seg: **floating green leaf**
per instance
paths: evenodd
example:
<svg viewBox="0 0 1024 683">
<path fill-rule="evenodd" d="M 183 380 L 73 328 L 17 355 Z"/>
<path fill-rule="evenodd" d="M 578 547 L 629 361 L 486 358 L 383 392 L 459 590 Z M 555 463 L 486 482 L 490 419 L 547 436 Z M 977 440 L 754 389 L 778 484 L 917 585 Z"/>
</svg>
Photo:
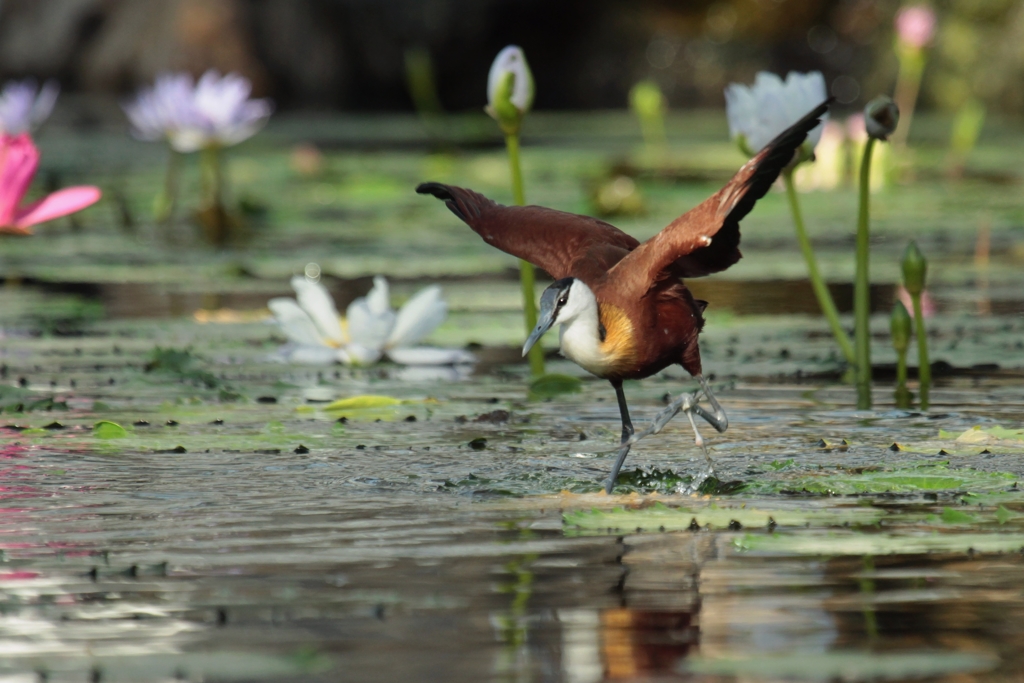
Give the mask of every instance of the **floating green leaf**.
<svg viewBox="0 0 1024 683">
<path fill-rule="evenodd" d="M 810 532 L 775 534 L 747 534 L 733 542 L 738 550 L 791 555 L 836 556 L 851 556 L 905 554 L 921 554 L 931 552 L 1016 552 L 1024 547 L 1024 534 L 990 533 L 947 533 L 936 530 L 929 533 L 914 534 L 910 533 L 890 534 L 831 531 L 826 533 Z"/>
<path fill-rule="evenodd" d="M 103 439 L 115 439 L 126 438 L 128 434 L 127 430 L 120 425 L 111 421 L 103 420 L 98 422 L 94 426 L 93 434 L 96 438 Z"/>
<path fill-rule="evenodd" d="M 841 470 L 829 470 L 811 473 L 804 472 L 780 479 L 750 484 L 749 490 L 759 493 L 802 492 L 832 495 L 848 495 L 878 493 L 909 493 L 923 491 L 955 490 L 960 491 L 988 491 L 1004 489 L 1011 485 L 1019 478 L 1015 474 L 998 472 L 985 472 L 968 469 L 951 469 L 944 465 L 927 465 L 918 467 L 871 471 L 849 472 Z"/>
<path fill-rule="evenodd" d="M 957 443 L 966 444 L 985 443 L 1002 440 L 1017 441 L 1024 441 L 1024 429 L 1008 429 L 998 426 L 983 428 L 979 426 L 975 426 L 961 433 L 951 432 L 940 430 L 939 439 L 954 439 Z"/>
<path fill-rule="evenodd" d="M 945 507 L 940 517 L 941 521 L 948 524 L 958 524 L 971 523 L 975 521 L 975 517 L 972 515 L 957 509 L 948 507 Z"/>
<path fill-rule="evenodd" d="M 639 509 L 619 508 L 608 510 L 573 511 L 564 514 L 563 521 L 567 530 L 601 533 L 642 530 L 647 531 L 675 531 L 698 528 L 735 529 L 746 527 L 766 528 L 771 527 L 839 526 L 847 524 L 875 525 L 888 514 L 883 510 L 870 507 L 836 507 L 829 509 L 802 509 L 778 507 L 748 508 L 740 504 L 723 506 L 712 504 L 706 506 L 670 507 L 660 503 L 651 507 Z"/>
<path fill-rule="evenodd" d="M 549 373 L 539 377 L 531 382 L 529 386 L 529 399 L 534 400 L 540 400 L 565 394 L 578 393 L 583 389 L 581 379 L 567 375 L 554 373 Z"/>
<path fill-rule="evenodd" d="M 973 652 L 948 652 L 944 651 L 912 652 L 839 651 L 822 653 L 804 652 L 785 654 L 772 654 L 764 653 L 709 657 L 687 657 L 680 665 L 681 672 L 758 679 L 808 681 L 826 681 L 841 680 L 847 683 L 863 681 L 900 680 L 988 671 L 999 665 L 998 658 L 989 654 Z"/>
<path fill-rule="evenodd" d="M 379 395 L 359 395 L 337 400 L 323 407 L 323 410 L 335 412 L 346 410 L 361 410 L 376 409 L 401 405 L 403 401 L 394 397 Z"/>
<path fill-rule="evenodd" d="M 1001 525 L 1006 523 L 1021 516 L 1020 514 L 1012 512 L 1002 505 L 997 507 L 996 516 L 996 520 Z"/>
</svg>

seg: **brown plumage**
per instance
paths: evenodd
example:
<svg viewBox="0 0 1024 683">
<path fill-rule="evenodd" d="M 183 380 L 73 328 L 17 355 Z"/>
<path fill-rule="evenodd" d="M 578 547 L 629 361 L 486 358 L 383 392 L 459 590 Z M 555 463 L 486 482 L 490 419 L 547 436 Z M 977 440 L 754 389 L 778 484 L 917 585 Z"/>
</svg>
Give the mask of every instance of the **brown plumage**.
<svg viewBox="0 0 1024 683">
<path fill-rule="evenodd" d="M 597 301 L 597 340 L 585 352 L 570 353 L 563 335 L 563 353 L 596 375 L 611 381 L 617 392 L 623 417 L 623 441 L 632 430 L 621 389 L 622 380 L 645 378 L 679 362 L 692 376 L 702 376 L 698 337 L 704 323 L 702 314 L 705 303 L 695 300 L 681 279 L 723 271 L 741 259 L 739 222 L 766 193 L 828 108 L 827 101 L 785 131 L 742 167 L 723 188 L 642 244 L 608 223 L 593 218 L 536 206 L 503 206 L 471 190 L 437 183 L 421 183 L 416 192 L 438 197 L 489 244 L 546 270 L 557 282 L 550 287 L 566 293 L 553 306 L 552 320 L 565 301 L 573 279 L 584 283 Z"/>
</svg>

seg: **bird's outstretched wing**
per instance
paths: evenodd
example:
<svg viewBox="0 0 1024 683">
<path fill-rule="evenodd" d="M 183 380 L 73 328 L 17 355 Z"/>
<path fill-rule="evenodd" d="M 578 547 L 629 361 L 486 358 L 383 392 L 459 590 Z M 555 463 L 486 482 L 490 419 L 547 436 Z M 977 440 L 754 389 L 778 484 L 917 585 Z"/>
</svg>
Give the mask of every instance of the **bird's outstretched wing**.
<svg viewBox="0 0 1024 683">
<path fill-rule="evenodd" d="M 778 136 L 741 168 L 722 189 L 699 205 L 675 220 L 660 232 L 621 260 L 609 273 L 609 281 L 614 281 L 619 291 L 628 290 L 628 296 L 642 296 L 656 283 L 670 277 L 696 277 L 724 270 L 737 262 L 741 256 L 738 246 L 740 241 L 739 221 L 751 211 L 757 200 L 763 197 L 782 171 L 792 160 L 796 151 L 828 110 L 832 97 Z"/>
<path fill-rule="evenodd" d="M 556 279 L 572 276 L 587 279 L 588 275 L 604 274 L 627 253 L 640 245 L 637 240 L 609 224 L 596 219 L 537 206 L 503 206 L 471 190 L 429 181 L 417 186 L 416 193 L 432 195 L 445 201 L 449 209 L 483 238 L 485 242 L 503 251 L 540 267 Z"/>
</svg>

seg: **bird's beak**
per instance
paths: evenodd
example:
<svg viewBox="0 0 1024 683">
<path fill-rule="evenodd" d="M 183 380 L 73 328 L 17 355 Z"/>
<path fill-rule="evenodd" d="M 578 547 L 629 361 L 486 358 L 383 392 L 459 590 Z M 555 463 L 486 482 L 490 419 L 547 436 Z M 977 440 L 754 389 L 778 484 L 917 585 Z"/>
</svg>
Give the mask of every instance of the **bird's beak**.
<svg viewBox="0 0 1024 683">
<path fill-rule="evenodd" d="M 542 297 L 539 320 L 537 325 L 526 341 L 521 354 L 525 357 L 530 350 L 551 327 L 554 323 L 554 307 L 546 304 Z"/>
</svg>

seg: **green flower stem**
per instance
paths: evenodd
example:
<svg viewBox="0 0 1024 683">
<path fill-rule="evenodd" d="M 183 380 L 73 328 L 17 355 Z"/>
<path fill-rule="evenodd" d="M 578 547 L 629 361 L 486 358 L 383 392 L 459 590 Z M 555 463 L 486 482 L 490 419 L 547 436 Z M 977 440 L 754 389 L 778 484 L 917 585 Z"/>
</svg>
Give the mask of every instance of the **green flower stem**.
<svg viewBox="0 0 1024 683">
<path fill-rule="evenodd" d="M 204 230 L 208 243 L 217 247 L 223 247 L 228 244 L 237 226 L 233 224 L 233 218 L 225 207 L 224 196 L 226 188 L 222 149 L 216 145 L 203 150 L 201 154 L 201 171 L 203 204 L 198 214 L 199 221 Z"/>
<path fill-rule="evenodd" d="M 172 222 L 178 198 L 183 155 L 170 147 L 166 174 L 162 190 L 156 199 L 154 209 L 154 217 L 157 224 L 164 226 Z"/>
<path fill-rule="evenodd" d="M 526 334 L 529 335 L 537 325 L 538 316 L 535 297 L 535 270 L 533 265 L 524 260 L 519 260 L 520 277 L 523 299 Z M 526 204 L 520 160 L 520 145 L 518 133 L 507 133 L 505 139 L 510 165 L 514 201 L 518 205 L 522 206 Z M 543 375 L 545 371 L 544 354 L 540 340 L 529 350 L 528 357 L 532 374 L 536 376 Z"/>
<path fill-rule="evenodd" d="M 871 405 L 870 317 L 869 246 L 869 222 L 870 176 L 871 157 L 876 140 L 870 137 L 865 144 L 863 159 L 860 168 L 860 200 L 856 241 L 856 268 L 854 290 L 855 337 L 857 404 L 858 409 L 869 409 Z"/>
<path fill-rule="evenodd" d="M 820 274 L 812 247 L 806 231 L 793 179 L 793 170 L 789 169 L 783 173 L 784 180 L 799 244 L 807 265 L 810 280 L 820 307 L 827 320 L 833 334 L 846 361 L 852 365 L 855 361 L 854 348 L 839 319 L 839 314 L 827 285 Z"/>
<path fill-rule="evenodd" d="M 204 205 L 208 207 L 223 208 L 223 191 L 224 177 L 221 151 L 219 147 L 212 146 L 202 150 L 201 156 L 202 168 L 203 196 Z"/>
<path fill-rule="evenodd" d="M 907 353 L 904 351 L 897 354 L 897 387 L 895 392 L 896 400 L 896 407 L 904 409 L 909 408 L 911 396 L 907 387 Z"/>
<path fill-rule="evenodd" d="M 897 352 L 897 385 L 895 393 L 896 403 L 896 408 L 906 409 L 911 407 L 912 396 L 909 391 L 907 385 L 908 378 L 907 357 L 907 350 L 904 349 Z"/>
<path fill-rule="evenodd" d="M 921 294 L 911 296 L 913 302 L 915 333 L 918 345 L 919 366 L 918 373 L 920 388 L 920 407 L 927 410 L 930 402 L 929 398 L 930 386 L 932 381 L 929 357 L 927 337 L 925 326 Z"/>
</svg>

